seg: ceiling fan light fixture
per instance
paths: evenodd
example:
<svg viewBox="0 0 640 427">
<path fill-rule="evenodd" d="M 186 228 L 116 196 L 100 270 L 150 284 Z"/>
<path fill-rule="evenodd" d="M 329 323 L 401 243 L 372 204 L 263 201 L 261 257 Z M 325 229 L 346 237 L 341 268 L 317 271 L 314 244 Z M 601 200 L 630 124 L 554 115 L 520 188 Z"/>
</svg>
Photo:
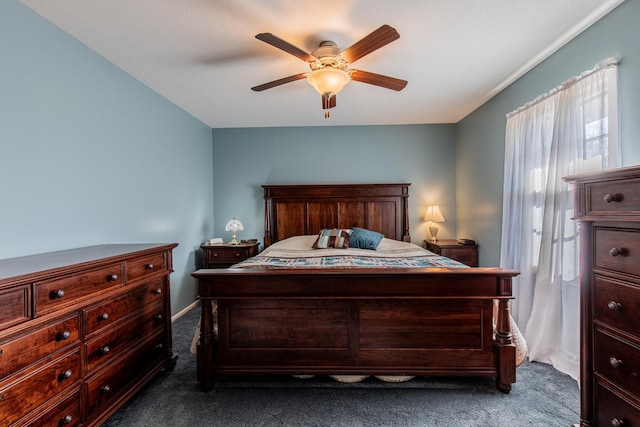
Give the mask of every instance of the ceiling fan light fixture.
<svg viewBox="0 0 640 427">
<path fill-rule="evenodd" d="M 329 67 L 317 69 L 312 71 L 307 78 L 308 83 L 315 88 L 316 91 L 323 96 L 329 94 L 335 95 L 341 91 L 343 87 L 347 85 L 351 79 L 348 73 L 345 70 Z"/>
</svg>

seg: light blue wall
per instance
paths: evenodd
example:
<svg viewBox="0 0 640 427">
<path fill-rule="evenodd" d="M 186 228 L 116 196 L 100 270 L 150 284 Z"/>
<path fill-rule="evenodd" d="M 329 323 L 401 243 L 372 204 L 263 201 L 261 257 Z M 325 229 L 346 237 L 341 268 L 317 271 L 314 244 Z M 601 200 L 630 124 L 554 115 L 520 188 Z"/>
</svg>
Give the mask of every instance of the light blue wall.
<svg viewBox="0 0 640 427">
<path fill-rule="evenodd" d="M 263 184 L 321 183 L 358 183 L 411 182 L 409 202 L 410 229 L 413 241 L 420 245 L 428 232 L 422 219 L 428 204 L 440 204 L 447 223 L 442 224 L 439 238 L 456 237 L 455 220 L 455 172 L 452 167 L 455 163 L 455 125 L 412 125 L 408 126 L 368 126 L 229 129 L 214 129 L 214 192 L 215 196 L 214 227 L 217 236 L 230 239 L 229 233 L 224 231 L 225 222 L 235 216 L 242 221 L 245 228 L 239 238 L 257 238 L 262 242 L 264 219 Z"/>
<path fill-rule="evenodd" d="M 174 272 L 172 276 L 172 304 L 174 313 L 195 300 L 196 282 L 189 276 L 195 267 L 194 250 L 212 230 L 213 205 L 211 129 L 167 101 L 25 7 L 15 0 L 2 0 L 0 6 L 0 259 L 103 243 L 154 242 L 175 242 L 181 244 L 174 252 Z"/>
<path fill-rule="evenodd" d="M 469 237 L 479 240 L 481 265 L 496 265 L 499 261 L 505 114 L 572 76 L 590 68 L 604 57 L 620 56 L 620 103 L 623 164 L 640 164 L 640 144 L 636 144 L 640 121 L 635 117 L 640 109 L 640 53 L 638 49 L 640 0 L 628 0 L 538 67 L 456 125 L 431 125 L 241 129 L 220 129 L 212 130 L 161 97 L 14 0 L 0 1 L 0 229 L 0 259 L 99 243 L 120 242 L 179 242 L 174 255 L 175 272 L 172 276 L 172 301 L 174 312 L 195 301 L 195 281 L 189 276 L 195 267 L 194 251 L 203 240 L 214 235 L 230 239 L 223 226 L 234 215 L 246 224 L 240 238 L 263 238 L 263 203 L 261 185 L 267 183 L 410 182 L 410 226 L 414 242 L 420 243 L 428 233 L 421 218 L 427 205 L 440 204 L 446 219 L 438 237 Z"/>
<path fill-rule="evenodd" d="M 535 68 L 467 117 L 458 124 L 457 179 L 457 222 L 459 234 L 471 236 L 480 242 L 480 265 L 498 265 L 500 256 L 503 169 L 505 140 L 506 114 L 575 75 L 592 68 L 601 60 L 610 57 L 619 57 L 621 61 L 619 68 L 619 104 L 622 162 L 624 166 L 640 164 L 640 122 L 638 116 L 640 106 L 640 0 L 626 0 L 626 1 Z"/>
</svg>

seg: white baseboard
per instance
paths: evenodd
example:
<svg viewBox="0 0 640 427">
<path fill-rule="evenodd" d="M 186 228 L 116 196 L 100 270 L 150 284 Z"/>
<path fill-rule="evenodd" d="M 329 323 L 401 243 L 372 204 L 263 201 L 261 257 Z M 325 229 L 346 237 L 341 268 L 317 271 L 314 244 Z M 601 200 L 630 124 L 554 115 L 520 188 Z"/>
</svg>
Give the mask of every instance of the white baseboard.
<svg viewBox="0 0 640 427">
<path fill-rule="evenodd" d="M 174 322 L 181 317 L 187 313 L 192 309 L 196 307 L 200 306 L 200 300 L 197 300 L 192 303 L 179 312 L 172 316 L 171 321 Z"/>
</svg>

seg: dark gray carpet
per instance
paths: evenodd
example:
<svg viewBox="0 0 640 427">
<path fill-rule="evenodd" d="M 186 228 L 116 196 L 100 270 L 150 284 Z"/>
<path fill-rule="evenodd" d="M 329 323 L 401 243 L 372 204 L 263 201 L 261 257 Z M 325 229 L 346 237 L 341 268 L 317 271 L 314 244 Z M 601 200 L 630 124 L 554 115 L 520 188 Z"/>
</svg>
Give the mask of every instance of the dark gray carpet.
<svg viewBox="0 0 640 427">
<path fill-rule="evenodd" d="M 214 389 L 208 392 L 201 391 L 196 380 L 196 358 L 188 352 L 199 314 L 199 309 L 194 309 L 173 323 L 174 349 L 179 355 L 175 369 L 159 375 L 105 423 L 105 427 L 214 426 L 450 426 L 567 426 L 579 421 L 579 393 L 576 381 L 545 364 L 527 362 L 517 369 L 517 381 L 509 395 L 496 391 L 493 379 L 455 378 L 417 378 L 404 383 L 385 383 L 373 378 L 354 384 L 340 383 L 324 376 L 305 380 L 286 376 L 223 377 L 218 380 Z"/>
</svg>

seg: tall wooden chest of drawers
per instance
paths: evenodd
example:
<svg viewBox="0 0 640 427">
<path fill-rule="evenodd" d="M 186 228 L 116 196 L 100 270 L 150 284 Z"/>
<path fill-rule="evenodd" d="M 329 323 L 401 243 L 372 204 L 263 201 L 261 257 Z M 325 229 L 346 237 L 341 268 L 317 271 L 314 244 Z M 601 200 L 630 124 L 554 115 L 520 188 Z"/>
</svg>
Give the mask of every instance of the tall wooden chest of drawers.
<svg viewBox="0 0 640 427">
<path fill-rule="evenodd" d="M 124 244 L 95 246 L 10 259 L 0 260 L 0 426 L 96 426 L 101 424 L 127 400 L 163 368 L 172 368 L 175 363 L 172 347 L 169 275 L 172 270 L 172 250 L 177 244 Z"/>
<path fill-rule="evenodd" d="M 575 217 L 580 223 L 581 253 L 581 426 L 640 427 L 640 166 L 565 177 L 566 181 L 574 183 L 575 201 Z"/>
</svg>

